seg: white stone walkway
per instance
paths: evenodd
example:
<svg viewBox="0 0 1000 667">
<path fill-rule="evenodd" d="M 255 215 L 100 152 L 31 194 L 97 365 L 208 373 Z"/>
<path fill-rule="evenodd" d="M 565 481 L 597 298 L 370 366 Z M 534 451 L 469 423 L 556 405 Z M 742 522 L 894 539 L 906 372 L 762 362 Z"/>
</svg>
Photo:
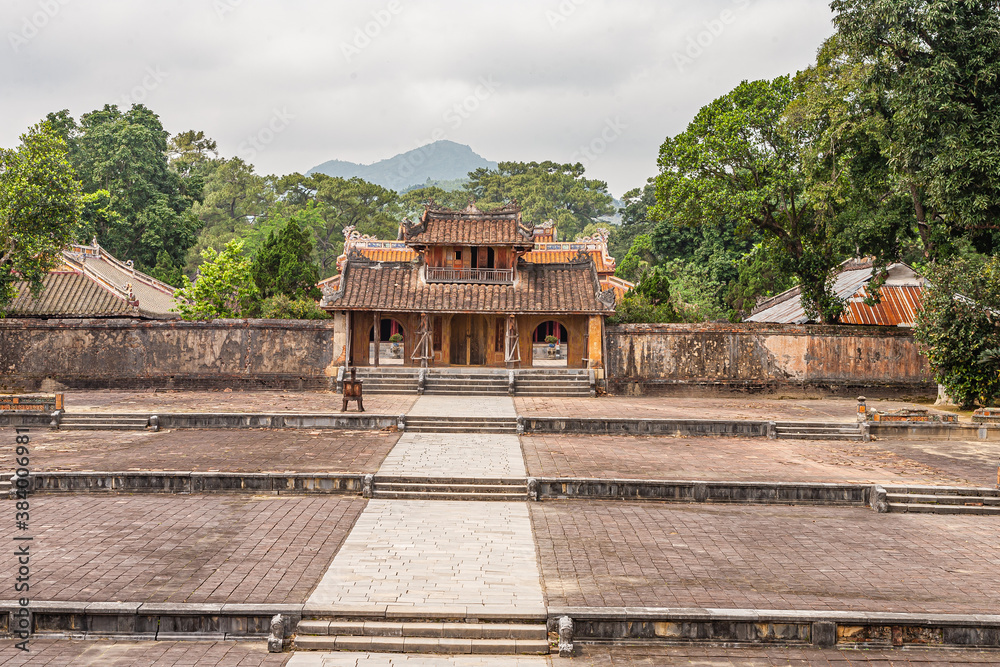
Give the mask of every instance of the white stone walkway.
<svg viewBox="0 0 1000 667">
<path fill-rule="evenodd" d="M 407 414 L 414 416 L 454 417 L 517 417 L 513 398 L 506 396 L 460 396 L 438 395 L 421 395 Z"/>
<path fill-rule="evenodd" d="M 377 474 L 391 476 L 466 477 L 490 478 L 505 477 L 526 477 L 527 473 L 518 436 L 513 435 L 473 433 L 469 434 L 417 433 L 408 432 L 403 434 L 381 465 Z"/>
<path fill-rule="evenodd" d="M 405 500 L 372 500 L 360 517 L 307 604 L 333 606 L 359 610 L 411 610 L 416 615 L 441 611 L 474 617 L 479 613 L 544 614 L 545 610 L 527 503 Z"/>
<path fill-rule="evenodd" d="M 334 653 L 308 653 L 298 652 L 290 658 L 285 667 L 512 667 L 544 667 L 552 664 L 548 657 L 540 656 L 534 657 L 518 656 L 477 656 L 465 655 L 459 656 L 404 654 L 383 654 L 340 652 Z"/>
</svg>

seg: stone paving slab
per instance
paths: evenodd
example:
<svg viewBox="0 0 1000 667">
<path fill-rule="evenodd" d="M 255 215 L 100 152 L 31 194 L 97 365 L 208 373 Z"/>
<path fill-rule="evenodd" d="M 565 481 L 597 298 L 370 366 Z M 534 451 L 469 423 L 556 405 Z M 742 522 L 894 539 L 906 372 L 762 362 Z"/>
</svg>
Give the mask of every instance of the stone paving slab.
<svg viewBox="0 0 1000 667">
<path fill-rule="evenodd" d="M 543 614 L 545 610 L 527 506 L 523 503 L 407 500 L 402 501 L 372 500 L 358 519 L 330 567 L 306 603 L 311 606 L 340 606 L 358 609 L 377 609 L 389 606 L 399 612 L 412 607 L 421 611 L 469 608 L 472 616 L 476 607 L 505 608 L 525 614 L 536 613 Z"/>
<path fill-rule="evenodd" d="M 92 412 L 143 413 L 166 412 L 213 412 L 236 413 L 254 412 L 305 413 L 340 413 L 342 406 L 342 395 L 334 392 L 322 391 L 239 391 L 139 390 L 129 391 L 107 390 L 65 390 L 66 411 L 71 414 Z M 406 413 L 417 399 L 417 395 L 391 394 L 374 394 L 364 396 L 366 412 L 372 414 L 400 415 Z M 352 403 L 347 413 L 356 413 L 356 404 Z"/>
<path fill-rule="evenodd" d="M 450 434 L 422 433 L 404 433 L 378 469 L 379 475 L 449 477 L 526 477 L 526 470 L 518 436 L 499 434 Z"/>
<path fill-rule="evenodd" d="M 570 659 L 552 658 L 553 666 L 600 667 L 657 667 L 665 665 L 687 665 L 709 667 L 941 667 L 948 665 L 1000 665 L 1000 651 L 938 649 L 828 649 L 772 647 L 753 647 L 743 648 L 700 646 L 617 646 L 613 647 L 582 645 L 577 657 Z"/>
<path fill-rule="evenodd" d="M 998 468 L 1000 464 L 1000 441 L 987 441 L 879 440 L 876 444 L 879 450 L 913 461 L 930 468 L 945 471 L 958 478 L 966 479 L 975 486 L 994 486 L 1000 483 Z"/>
<path fill-rule="evenodd" d="M 333 472 L 374 473 L 400 437 L 398 433 L 360 431 L 302 430 L 178 430 L 155 433 L 144 431 L 53 431 L 31 429 L 32 466 L 35 471 L 88 470 L 103 471 L 160 470 L 246 472 Z M 9 441 L 13 443 L 13 429 L 0 429 L 0 438 L 9 433 Z"/>
<path fill-rule="evenodd" d="M 0 640 L 0 667 L 193 667 L 282 667 L 290 659 L 290 654 L 268 654 L 264 641 L 250 642 L 219 641 L 215 642 L 187 641 L 116 641 L 94 640 L 82 641 L 35 638 L 29 640 L 29 653 L 15 648 L 12 640 Z"/>
<path fill-rule="evenodd" d="M 414 416 L 453 417 L 516 417 L 518 413 L 515 408 L 514 399 L 508 396 L 462 396 L 440 395 L 421 395 L 406 414 Z"/>
<path fill-rule="evenodd" d="M 545 667 L 552 664 L 548 658 L 543 656 L 534 657 L 522 656 L 477 656 L 465 655 L 459 656 L 404 654 L 384 654 L 341 652 L 319 653 L 297 652 L 287 663 L 288 667 L 449 667 Z"/>
<path fill-rule="evenodd" d="M 641 397 L 629 396 L 603 396 L 599 398 L 575 397 L 514 397 L 518 415 L 529 417 L 624 418 L 671 419 L 721 419 L 837 422 L 856 422 L 857 401 L 853 398 L 796 399 L 765 398 L 748 395 L 720 398 Z M 871 399 L 867 403 L 869 408 L 881 411 L 897 410 L 905 407 L 927 409 L 932 412 L 938 412 L 933 406 L 909 402 Z"/>
<path fill-rule="evenodd" d="M 37 496 L 31 499 L 32 569 L 32 599 L 103 602 L 107 601 L 213 603 L 302 603 L 322 576 L 366 502 L 360 498 L 328 497 L 166 496 L 115 496 L 72 495 L 68 496 Z M 0 580 L 13 581 L 16 560 L 0 557 Z"/>
<path fill-rule="evenodd" d="M 996 459 L 991 460 L 982 454 L 988 451 L 1000 456 L 1000 443 L 980 443 L 983 447 L 970 447 L 968 451 L 954 450 L 953 458 L 935 457 L 910 458 L 918 445 L 899 447 L 884 441 L 866 443 L 845 441 L 771 440 L 758 438 L 580 435 L 530 435 L 521 438 L 529 474 L 538 477 L 731 481 L 844 482 L 898 484 L 947 485 L 981 484 L 996 473 Z"/>
<path fill-rule="evenodd" d="M 548 605 L 553 606 L 707 607 L 720 608 L 867 611 L 926 613 L 995 613 L 1000 593 L 1000 579 L 989 574 L 1000 570 L 1000 532 L 995 521 L 988 517 L 875 513 L 859 508 L 764 506 L 683 506 L 625 502 L 558 501 L 530 504 Z"/>
</svg>

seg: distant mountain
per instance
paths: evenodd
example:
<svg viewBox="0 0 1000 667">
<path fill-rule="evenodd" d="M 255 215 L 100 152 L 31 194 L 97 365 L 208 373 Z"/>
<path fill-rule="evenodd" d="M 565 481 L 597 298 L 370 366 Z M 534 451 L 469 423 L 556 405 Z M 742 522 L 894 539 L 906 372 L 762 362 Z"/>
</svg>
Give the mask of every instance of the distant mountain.
<svg viewBox="0 0 1000 667">
<path fill-rule="evenodd" d="M 429 181 L 448 181 L 466 178 L 469 172 L 482 167 L 492 169 L 497 167 L 497 162 L 492 162 L 475 153 L 469 146 L 446 140 L 440 140 L 421 147 L 369 165 L 365 165 L 339 160 L 328 161 L 309 170 L 307 174 L 320 173 L 343 178 L 359 177 L 365 180 L 399 192 L 424 185 Z"/>
</svg>

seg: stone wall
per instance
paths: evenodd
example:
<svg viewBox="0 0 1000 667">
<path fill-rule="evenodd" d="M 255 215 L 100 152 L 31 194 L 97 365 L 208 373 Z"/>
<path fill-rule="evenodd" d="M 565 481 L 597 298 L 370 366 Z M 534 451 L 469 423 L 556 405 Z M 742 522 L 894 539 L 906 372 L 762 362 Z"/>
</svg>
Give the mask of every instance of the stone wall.
<svg viewBox="0 0 1000 667">
<path fill-rule="evenodd" d="M 327 389 L 336 387 L 337 363 L 344 346 L 343 324 L 337 321 L 221 320 L 209 322 L 110 320 L 39 320 L 0 319 L 0 389 L 26 391 L 59 384 L 74 388 L 282 388 Z"/>
<path fill-rule="evenodd" d="M 678 324 L 626 325 L 607 328 L 607 378 L 609 394 L 638 394 L 708 395 L 731 392 L 785 395 L 827 395 L 899 397 L 936 396 L 936 386 L 925 358 L 920 354 L 910 330 L 901 328 L 815 325 L 801 326 L 747 323 L 741 324 Z"/>
</svg>

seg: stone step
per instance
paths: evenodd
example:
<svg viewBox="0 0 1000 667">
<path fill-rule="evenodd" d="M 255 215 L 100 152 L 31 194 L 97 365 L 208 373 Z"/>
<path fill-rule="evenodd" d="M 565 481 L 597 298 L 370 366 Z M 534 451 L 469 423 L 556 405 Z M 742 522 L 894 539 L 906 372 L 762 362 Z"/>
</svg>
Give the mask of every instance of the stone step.
<svg viewBox="0 0 1000 667">
<path fill-rule="evenodd" d="M 782 439 L 820 440 L 832 440 L 855 441 L 859 441 L 863 440 L 863 436 L 859 434 L 829 433 L 824 434 L 818 433 L 798 433 L 792 432 L 780 433 L 776 434 L 777 438 Z"/>
<path fill-rule="evenodd" d="M 951 495 L 954 496 L 970 496 L 979 497 L 984 496 L 989 497 L 1000 498 L 1000 489 L 989 487 L 958 487 L 936 486 L 889 485 L 885 485 L 887 492 L 894 494 L 925 494 L 939 496 Z"/>
<path fill-rule="evenodd" d="M 461 493 L 467 492 L 478 493 L 527 493 L 526 485 L 498 484 L 445 483 L 417 482 L 376 482 L 374 484 L 374 492 L 426 492 Z"/>
<path fill-rule="evenodd" d="M 1000 497 L 980 496 L 968 496 L 945 494 L 891 493 L 886 493 L 886 499 L 890 503 L 934 504 L 941 505 L 968 506 L 993 506 L 1000 507 Z"/>
<path fill-rule="evenodd" d="M 383 652 L 445 654 L 543 655 L 549 653 L 548 640 L 526 639 L 473 639 L 438 637 L 390 637 L 338 635 L 336 636 L 297 636 L 293 642 L 293 650 L 330 650 L 364 652 Z"/>
<path fill-rule="evenodd" d="M 923 513 L 965 515 L 1000 515 L 1000 507 L 994 506 L 981 506 L 947 505 L 936 503 L 893 503 L 888 503 L 889 511 L 895 513 Z"/>
<path fill-rule="evenodd" d="M 526 482 L 525 478 L 517 477 L 437 477 L 395 475 L 391 476 L 375 476 L 375 482 L 380 484 L 387 483 L 393 484 L 397 483 L 418 484 L 472 484 L 524 486 Z"/>
<path fill-rule="evenodd" d="M 469 639 L 523 639 L 546 640 L 547 635 L 545 624 L 511 623 L 413 622 L 328 620 L 322 619 L 304 619 L 296 626 L 299 635 L 341 636 L 456 638 Z"/>
<path fill-rule="evenodd" d="M 408 423 L 404 430 L 407 432 L 424 433 L 474 433 L 497 434 L 517 435 L 517 431 L 516 427 L 496 427 L 450 426 L 421 426 L 411 427 Z"/>
<path fill-rule="evenodd" d="M 527 499 L 527 493 L 526 489 L 522 492 L 497 493 L 493 492 L 483 493 L 478 493 L 466 491 L 444 492 L 436 492 L 424 491 L 418 492 L 396 491 L 385 491 L 378 488 L 377 483 L 372 492 L 373 498 L 386 499 L 394 499 L 458 501 L 522 501 Z"/>
</svg>

